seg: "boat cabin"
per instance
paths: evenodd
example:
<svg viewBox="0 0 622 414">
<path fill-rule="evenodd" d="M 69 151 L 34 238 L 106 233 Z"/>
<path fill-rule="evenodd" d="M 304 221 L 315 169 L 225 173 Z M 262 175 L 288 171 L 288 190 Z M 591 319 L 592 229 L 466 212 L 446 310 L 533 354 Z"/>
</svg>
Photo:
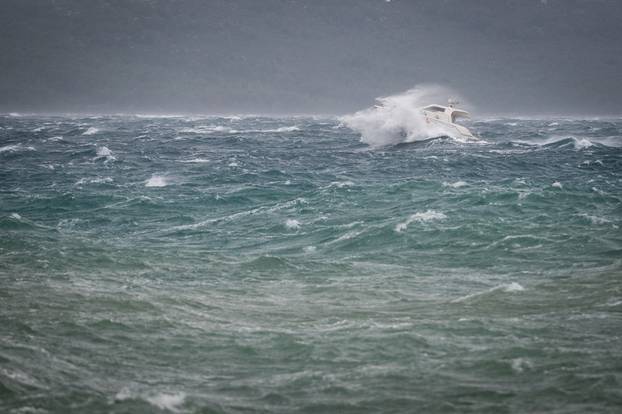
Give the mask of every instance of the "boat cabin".
<svg viewBox="0 0 622 414">
<path fill-rule="evenodd" d="M 465 111 L 454 108 L 451 104 L 448 107 L 439 105 L 430 105 L 423 108 L 424 114 L 428 117 L 442 121 L 451 123 L 455 123 L 458 118 L 470 118 L 469 113 Z"/>
</svg>

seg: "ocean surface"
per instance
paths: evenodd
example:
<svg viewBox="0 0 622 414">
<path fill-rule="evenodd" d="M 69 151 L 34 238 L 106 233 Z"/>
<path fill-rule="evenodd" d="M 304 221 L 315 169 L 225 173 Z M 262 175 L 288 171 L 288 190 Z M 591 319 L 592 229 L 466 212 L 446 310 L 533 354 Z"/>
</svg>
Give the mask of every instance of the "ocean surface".
<svg viewBox="0 0 622 414">
<path fill-rule="evenodd" d="M 363 413 L 451 412 L 484 413 L 615 413 L 622 408 L 622 119 L 479 119 L 467 125 L 483 141 L 465 142 L 446 137 L 371 145 L 337 118 L 289 117 L 14 116 L 0 116 L 0 413 Z"/>
</svg>

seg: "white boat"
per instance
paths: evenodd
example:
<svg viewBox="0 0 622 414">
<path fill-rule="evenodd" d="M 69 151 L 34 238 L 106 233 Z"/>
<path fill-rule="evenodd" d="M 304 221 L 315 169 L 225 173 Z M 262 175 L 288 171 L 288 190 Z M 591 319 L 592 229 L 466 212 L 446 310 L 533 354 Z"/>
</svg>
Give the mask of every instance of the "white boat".
<svg viewBox="0 0 622 414">
<path fill-rule="evenodd" d="M 436 105 L 436 104 L 420 108 L 427 124 L 439 126 L 451 134 L 458 132 L 459 136 L 466 139 L 477 140 L 477 138 L 464 126 L 456 123 L 456 120 L 460 118 L 465 118 L 470 119 L 469 113 L 463 110 L 455 108 L 458 102 L 450 100 L 449 102 L 449 106 Z"/>
</svg>

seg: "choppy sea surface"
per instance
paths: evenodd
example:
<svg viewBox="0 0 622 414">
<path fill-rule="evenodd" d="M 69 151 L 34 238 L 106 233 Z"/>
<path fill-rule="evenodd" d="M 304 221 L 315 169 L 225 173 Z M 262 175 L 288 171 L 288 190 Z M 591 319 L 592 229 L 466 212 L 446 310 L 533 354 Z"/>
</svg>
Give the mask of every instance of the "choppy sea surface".
<svg viewBox="0 0 622 414">
<path fill-rule="evenodd" d="M 468 125 L 484 142 L 464 143 L 446 137 L 373 148 L 360 141 L 360 135 L 334 119 L 313 118 L 108 116 L 104 117 L 1 116 L 0 121 L 0 411 L 8 413 L 184 413 L 535 412 L 574 413 L 621 412 L 622 403 L 622 120 L 524 119 L 483 119 Z"/>
</svg>

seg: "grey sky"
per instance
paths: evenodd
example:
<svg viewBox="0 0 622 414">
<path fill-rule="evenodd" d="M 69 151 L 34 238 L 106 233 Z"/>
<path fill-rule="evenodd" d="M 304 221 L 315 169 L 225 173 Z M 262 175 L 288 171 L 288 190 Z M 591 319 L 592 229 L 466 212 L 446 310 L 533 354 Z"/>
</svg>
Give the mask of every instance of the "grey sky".
<svg viewBox="0 0 622 414">
<path fill-rule="evenodd" d="M 124 0 L 1 0 L 0 5 L 0 111 L 73 112 L 232 113 L 345 113 L 371 105 L 374 97 L 403 91 L 421 83 L 438 83 L 458 90 L 482 113 L 622 114 L 622 2 L 613 0 L 428 1 L 386 0 Z"/>
</svg>

